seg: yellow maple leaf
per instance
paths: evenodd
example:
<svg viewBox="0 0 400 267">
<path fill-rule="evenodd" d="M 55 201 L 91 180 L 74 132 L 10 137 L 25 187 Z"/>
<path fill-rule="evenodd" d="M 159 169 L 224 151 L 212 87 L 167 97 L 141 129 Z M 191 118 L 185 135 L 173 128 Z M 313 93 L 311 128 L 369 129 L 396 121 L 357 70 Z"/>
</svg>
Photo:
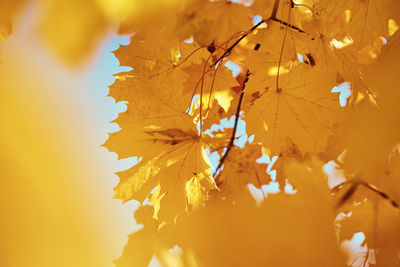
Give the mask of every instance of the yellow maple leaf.
<svg viewBox="0 0 400 267">
<path fill-rule="evenodd" d="M 171 95 L 170 87 L 167 91 L 164 82 L 165 74 L 159 74 L 159 70 L 164 71 L 156 64 L 165 65 L 159 62 L 154 65 L 147 64 L 149 57 L 138 61 L 138 69 L 127 73 L 119 74 L 119 78 L 111 89 L 111 95 L 120 100 L 128 100 L 127 112 L 121 114 L 117 121 L 122 130 L 112 135 L 105 145 L 111 150 L 116 152 L 121 157 L 128 157 L 137 156 L 143 159 L 131 169 L 120 174 L 121 181 L 115 190 L 116 197 L 124 201 L 132 199 L 143 201 L 148 197 L 153 189 L 157 187 L 150 198 L 155 208 L 155 217 L 161 220 L 172 221 L 177 214 L 183 211 L 191 205 L 198 205 L 206 199 L 210 189 L 215 188 L 215 184 L 210 174 L 210 165 L 204 152 L 205 144 L 197 131 L 192 117 L 185 113 L 188 102 L 179 94 L 179 83 L 176 95 Z M 140 73 L 141 69 L 156 72 L 156 77 L 150 81 L 136 78 L 136 73 Z"/>
<path fill-rule="evenodd" d="M 335 1 L 323 0 L 315 4 L 315 12 L 320 16 L 331 22 L 333 28 L 335 19 L 339 17 L 344 18 L 346 22 L 342 30 L 344 35 L 349 35 L 354 42 L 357 49 L 360 49 L 372 43 L 376 37 L 381 36 L 387 38 L 389 35 L 389 29 L 388 25 L 389 19 L 399 20 L 400 3 L 395 0 L 373 0 L 369 1 L 357 0 L 341 0 Z"/>
<path fill-rule="evenodd" d="M 264 184 L 268 184 L 271 180 L 267 172 L 267 164 L 257 163 L 256 160 L 262 156 L 261 149 L 261 145 L 247 143 L 244 148 L 233 147 L 225 160 L 223 171 L 216 177 L 216 182 L 220 190 L 217 194 L 221 197 L 228 199 L 233 199 L 241 198 L 248 190 L 247 184 L 252 184 L 259 188 Z"/>
<path fill-rule="evenodd" d="M 274 21 L 267 21 L 267 28 L 260 29 L 247 37 L 248 42 L 247 47 L 254 51 L 247 57 L 243 59 L 243 63 L 250 71 L 252 75 L 252 79 L 249 80 L 249 84 L 246 85 L 246 91 L 249 91 L 253 92 L 252 85 L 255 79 L 259 79 L 266 80 L 267 78 L 274 79 L 271 77 L 276 76 L 279 65 L 280 73 L 286 73 L 295 65 L 297 60 L 296 49 L 293 39 L 301 38 L 298 33 L 294 32 L 282 25 Z M 290 35 L 290 39 L 286 34 L 286 31 Z M 273 43 L 276 43 L 280 45 L 270 45 Z"/>
<path fill-rule="evenodd" d="M 145 13 L 142 14 L 134 9 L 129 10 L 121 25 L 120 30 L 121 33 L 134 33 L 138 36 L 144 37 L 162 34 L 167 40 L 178 40 L 182 41 L 191 37 L 202 46 L 206 45 L 210 45 L 213 41 L 219 45 L 229 40 L 232 36 L 236 36 L 247 29 L 252 26 L 251 16 L 253 11 L 249 7 L 242 4 L 228 1 L 179 0 L 179 1 L 164 0 L 155 2 L 151 1 L 138 5 Z M 157 4 L 157 8 L 153 7 Z"/>
<path fill-rule="evenodd" d="M 212 125 L 216 124 L 220 124 L 220 121 L 225 118 L 229 117 L 222 106 L 220 105 L 219 104 L 217 100 L 214 100 L 213 103 L 206 113 L 205 116 L 203 123 L 203 128 L 207 130 L 208 129 L 212 130 L 211 129 Z M 204 104 L 205 108 L 208 108 L 206 103 Z"/>
<path fill-rule="evenodd" d="M 224 42 L 228 41 L 231 37 L 246 30 L 252 26 L 252 22 L 250 17 L 252 13 L 251 9 L 242 4 L 229 1 L 214 1 L 192 0 L 182 13 L 180 15 L 177 21 L 179 27 L 177 29 L 178 35 L 184 37 L 182 38 L 193 36 L 195 40 L 201 45 L 208 45 L 214 42 L 219 45 Z"/>
<path fill-rule="evenodd" d="M 344 159 L 345 170 L 349 173 L 369 177 L 373 172 L 377 177 L 381 175 L 388 164 L 389 155 L 395 148 L 399 141 L 400 129 L 399 117 L 397 114 L 400 112 L 398 102 L 400 95 L 396 87 L 398 76 L 397 70 L 399 67 L 400 33 L 396 33 L 386 46 L 383 49 L 379 59 L 373 64 L 363 69 L 366 82 L 371 89 L 375 91 L 376 99 L 366 98 L 358 102 L 351 111 L 349 110 L 339 133 L 331 144 L 331 150 L 336 150 L 336 157 L 345 149 L 347 149 Z"/>
<path fill-rule="evenodd" d="M 299 163 L 305 163 L 308 158 L 309 160 L 309 154 L 302 154 L 299 150 L 297 146 L 293 142 L 293 141 L 288 138 L 285 140 L 286 144 L 280 152 L 278 159 L 274 162 L 269 164 L 269 168 L 276 170 L 276 182 L 278 182 L 281 189 L 283 191 L 286 184 L 287 175 L 286 170 L 286 165 L 290 162 L 295 160 Z"/>
<path fill-rule="evenodd" d="M 246 115 L 247 128 L 250 134 L 255 134 L 255 140 L 261 141 L 266 148 L 270 149 L 273 154 L 279 155 L 280 151 L 285 147 L 287 138 L 290 138 L 298 147 L 302 153 L 322 151 L 326 144 L 327 137 L 332 133 L 333 124 L 340 119 L 341 108 L 336 98 L 324 84 L 325 80 L 314 78 L 319 73 L 316 68 L 311 69 L 304 64 L 292 69 L 290 73 L 279 76 L 279 87 L 277 87 L 277 80 L 273 83 L 270 82 L 258 84 L 259 88 L 267 88 L 267 91 L 258 99 L 254 103 L 249 110 Z"/>
<path fill-rule="evenodd" d="M 211 62 L 208 63 L 204 61 L 199 64 L 193 64 L 184 68 L 184 70 L 189 76 L 189 77 L 184 84 L 184 92 L 192 94 L 195 92 L 199 95 L 202 90 L 203 103 L 203 107 L 208 110 L 212 105 L 211 99 L 216 99 L 219 105 L 227 112 L 233 98 L 231 94 L 231 87 L 237 86 L 239 85 L 233 76 L 231 71 L 224 66 L 218 66 L 218 68 L 210 69 Z"/>
<path fill-rule="evenodd" d="M 363 232 L 365 235 L 365 242 L 369 249 L 374 249 L 375 266 L 384 266 L 393 267 L 398 266 L 399 261 L 398 254 L 400 250 L 400 244 L 399 240 L 400 234 L 400 216 L 398 210 L 390 204 L 390 202 L 383 199 L 376 195 L 373 199 L 365 199 L 361 202 L 346 208 L 347 212 L 351 211 L 351 215 L 345 217 L 340 221 L 341 227 L 341 239 L 351 239 L 354 233 L 359 232 Z"/>
<path fill-rule="evenodd" d="M 136 222 L 142 224 L 144 227 L 138 231 L 130 235 L 128 242 L 124 249 L 123 253 L 119 259 L 115 261 L 117 267 L 123 267 L 133 266 L 138 267 L 147 267 L 155 254 L 158 259 L 162 259 L 162 256 L 168 249 L 172 248 L 174 238 L 172 225 L 168 224 L 163 224 L 161 225 L 152 217 L 154 212 L 152 206 L 141 206 L 135 213 Z"/>
<path fill-rule="evenodd" d="M 179 13 L 187 4 L 191 0 L 157 0 L 143 1 L 137 0 L 135 1 L 127 1 L 131 6 L 127 11 L 120 24 L 119 33 L 125 34 L 128 33 L 135 33 L 135 35 L 146 36 L 152 36 L 157 35 L 161 32 L 165 33 L 166 38 L 175 37 L 174 30 L 173 30 L 176 26 L 176 18 Z M 105 1 L 109 0 L 102 0 Z"/>
<path fill-rule="evenodd" d="M 188 115 L 184 114 L 180 116 L 163 117 L 164 124 L 169 126 L 153 124 L 148 127 L 141 128 L 141 124 L 134 124 L 133 120 L 124 122 L 124 116 L 119 119 L 122 130 L 111 136 L 106 146 L 123 157 L 132 156 L 143 157 L 141 161 L 130 170 L 126 171 L 120 175 L 121 181 L 115 190 L 115 197 L 125 201 L 132 199 L 136 199 L 143 202 L 154 188 L 158 186 L 151 199 L 155 208 L 155 217 L 161 220 L 172 221 L 175 216 L 190 205 L 197 205 L 207 199 L 208 191 L 216 187 L 210 173 L 210 165 L 204 151 L 204 144 L 198 135 L 193 122 L 190 129 L 187 123 L 192 123 Z"/>
<path fill-rule="evenodd" d="M 193 264 L 188 266 L 323 266 L 345 266 L 343 256 L 338 247 L 334 230 L 334 213 L 331 207 L 331 201 L 330 191 L 320 169 L 321 165 L 315 162 L 312 171 L 297 164 L 290 164 L 288 172 L 292 181 L 296 181 L 297 191 L 296 195 L 287 195 L 283 193 L 269 196 L 259 207 L 253 202 L 239 200 L 234 204 L 228 200 L 209 204 L 204 208 L 193 212 L 190 216 L 183 216 L 177 220 L 177 240 L 183 252 L 183 258 Z M 239 239 L 241 242 L 232 242 Z"/>
</svg>

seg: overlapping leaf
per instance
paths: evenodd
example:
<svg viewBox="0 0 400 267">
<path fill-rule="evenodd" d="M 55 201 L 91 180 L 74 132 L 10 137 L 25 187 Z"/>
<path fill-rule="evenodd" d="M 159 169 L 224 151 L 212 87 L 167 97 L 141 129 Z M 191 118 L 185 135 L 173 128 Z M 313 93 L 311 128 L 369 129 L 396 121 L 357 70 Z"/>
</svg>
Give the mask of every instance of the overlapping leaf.
<svg viewBox="0 0 400 267">
<path fill-rule="evenodd" d="M 166 266 L 279 266 L 344 266 L 344 259 L 339 251 L 334 228 L 335 216 L 344 209 L 354 213 L 341 221 L 341 241 L 358 231 L 364 231 L 368 246 L 376 249 L 380 266 L 397 266 L 399 243 L 393 239 L 384 244 L 390 233 L 397 236 L 399 189 L 399 164 L 396 145 L 399 141 L 398 122 L 398 92 L 395 88 L 398 57 L 395 33 L 386 48 L 379 36 L 387 37 L 387 21 L 398 16 L 389 9 L 389 0 L 378 3 L 371 1 L 277 1 L 255 1 L 253 8 L 225 1 L 184 1 L 173 13 L 177 16 L 159 27 L 159 36 L 154 37 L 154 25 L 141 25 L 129 46 L 121 47 L 116 53 L 122 65 L 131 66 L 134 70 L 119 74 L 110 94 L 119 101 L 128 101 L 127 111 L 117 120 L 123 130 L 111 136 L 106 145 L 122 157 L 136 156 L 141 158 L 139 164 L 121 174 L 121 181 L 116 190 L 116 196 L 123 200 L 149 198 L 154 207 L 154 221 L 176 221 L 177 237 L 176 243 L 183 253 L 169 258 L 166 247 L 153 252 L 160 258 L 172 260 Z M 249 183 L 259 186 L 269 182 L 265 164 L 256 163 L 261 147 L 271 155 L 280 155 L 275 167 L 281 188 L 288 182 L 295 188 L 295 195 L 279 194 L 267 197 L 258 208 L 246 190 Z M 344 185 L 364 185 L 358 199 L 344 189 L 334 196 L 342 198 L 336 206 L 332 203 L 330 190 L 320 162 L 310 160 L 315 154 L 327 160 L 336 160 L 347 180 Z M 213 137 L 200 133 L 223 118 L 238 115 L 245 121 L 248 135 L 254 135 L 254 143 L 241 148 L 227 142 L 232 133 L 226 130 L 217 131 Z M 211 189 L 216 188 L 204 149 L 221 152 L 227 157 L 215 180 L 221 191 L 214 190 L 215 201 L 207 201 Z M 337 95 L 331 92 L 333 87 L 346 81 L 350 82 L 352 91 L 352 109 L 341 108 Z M 269 10 L 279 8 L 256 30 L 249 25 L 249 14 L 263 7 Z M 227 59 L 240 65 L 241 71 L 235 80 L 223 64 Z M 161 234 L 153 229 L 148 245 L 158 248 L 151 236 Z M 371 219 L 382 218 L 382 224 L 370 224 Z M 342 116 L 345 111 L 348 119 L 342 125 Z M 380 214 L 381 202 L 385 203 L 382 209 L 390 212 Z M 283 252 L 289 251 L 292 257 L 286 257 Z M 194 41 L 181 42 L 191 36 Z M 190 212 L 177 217 L 185 210 Z M 233 46 L 234 40 L 242 40 Z M 192 211 L 192 206 L 201 207 Z"/>
<path fill-rule="evenodd" d="M 111 95 L 120 100 L 128 101 L 127 112 L 121 114 L 117 121 L 123 130 L 112 135 L 106 144 L 109 149 L 118 153 L 119 157 L 141 157 L 142 161 L 131 169 L 121 174 L 121 181 L 116 190 L 116 196 L 124 201 L 135 199 L 142 201 L 149 197 L 152 190 L 156 188 L 150 199 L 155 207 L 155 216 L 161 220 L 171 221 L 178 213 L 183 211 L 191 205 L 199 205 L 206 199 L 210 189 L 215 188 L 215 184 L 210 174 L 210 165 L 204 151 L 205 144 L 199 136 L 192 117 L 185 113 L 190 99 L 184 100 L 181 92 L 184 74 L 180 69 L 174 67 L 175 50 L 166 46 L 156 55 L 152 54 L 140 56 L 141 49 L 148 48 L 145 43 L 133 42 L 131 46 L 121 50 L 125 54 L 127 61 L 122 57 L 121 64 L 134 66 L 134 71 L 119 74 L 118 79 L 111 89 Z M 142 73 L 152 80 L 147 80 L 143 77 L 136 77 Z M 158 55 L 161 60 L 156 60 Z M 129 49 L 134 50 L 128 53 Z"/>
<path fill-rule="evenodd" d="M 266 92 L 258 99 L 254 103 L 246 115 L 247 126 L 250 134 L 255 134 L 256 140 L 260 140 L 266 148 L 270 149 L 273 154 L 279 154 L 286 144 L 286 138 L 290 138 L 298 147 L 303 153 L 321 151 L 326 145 L 327 138 L 332 132 L 333 125 L 340 117 L 340 107 L 337 99 L 324 85 L 323 80 L 316 80 L 314 75 L 318 75 L 316 70 L 310 70 L 308 66 L 302 65 L 293 69 L 287 74 L 280 75 L 279 80 L 279 87 L 276 87 L 276 81 L 264 84 L 260 84 L 260 88 L 267 88 Z"/>
<path fill-rule="evenodd" d="M 332 22 L 339 17 L 346 19 L 346 24 L 343 30 L 343 34 L 349 35 L 355 43 L 355 46 L 360 49 L 372 43 L 376 37 L 381 36 L 386 38 L 389 36 L 388 27 L 389 19 L 399 20 L 400 3 L 395 0 L 372 0 L 368 1 L 358 0 L 345 1 L 347 0 L 332 1 L 324 0 L 317 3 L 315 7 L 315 12 L 324 17 Z"/>
<path fill-rule="evenodd" d="M 268 184 L 271 180 L 267 172 L 267 164 L 257 163 L 256 160 L 262 156 L 261 150 L 261 146 L 256 144 L 249 144 L 247 143 L 244 148 L 236 147 L 232 149 L 225 160 L 224 169 L 219 176 L 217 176 L 216 182 L 221 192 L 217 195 L 230 199 L 242 198 L 248 190 L 248 184 L 252 184 L 257 187 L 261 188 L 261 185 Z"/>
<path fill-rule="evenodd" d="M 228 201 L 220 202 L 197 211 L 189 216 L 181 218 L 177 223 L 178 242 L 183 251 L 183 256 L 187 260 L 191 259 L 192 264 L 187 266 L 326 266 L 345 266 L 343 254 L 339 251 L 334 231 L 334 214 L 330 207 L 330 191 L 320 169 L 321 165 L 314 163 L 311 171 L 299 165 L 290 165 L 288 172 L 292 181 L 296 181 L 298 193 L 293 195 L 280 194 L 269 196 L 258 208 L 254 203 L 238 200 L 236 205 Z M 240 242 L 233 242 L 233 240 L 240 240 Z"/>
<path fill-rule="evenodd" d="M 129 238 L 128 243 L 125 247 L 122 256 L 115 262 L 118 267 L 126 267 L 130 266 L 141 267 L 147 267 L 155 254 L 158 258 L 162 258 L 163 253 L 172 247 L 174 243 L 173 233 L 174 229 L 170 224 L 159 225 L 153 217 L 153 207 L 149 206 L 141 206 L 135 213 L 135 218 L 137 223 L 143 224 L 144 228 L 130 235 Z"/>
</svg>

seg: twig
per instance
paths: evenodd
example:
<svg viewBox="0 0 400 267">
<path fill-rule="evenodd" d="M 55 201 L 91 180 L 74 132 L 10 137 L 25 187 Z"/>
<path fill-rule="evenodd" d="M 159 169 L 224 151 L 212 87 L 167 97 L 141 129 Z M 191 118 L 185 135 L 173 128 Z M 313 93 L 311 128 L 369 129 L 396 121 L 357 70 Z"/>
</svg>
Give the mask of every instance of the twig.
<svg viewBox="0 0 400 267">
<path fill-rule="evenodd" d="M 261 20 L 260 22 L 255 25 L 248 31 L 244 34 L 234 43 L 213 63 L 210 67 L 212 67 L 219 63 L 223 58 L 230 54 L 234 47 L 236 47 L 239 43 L 242 40 L 261 25 L 262 24 L 266 22 L 266 20 Z"/>
<path fill-rule="evenodd" d="M 369 254 L 370 250 L 368 247 L 367 250 L 362 266 L 362 267 L 366 267 L 367 262 L 369 262 Z"/>
<path fill-rule="evenodd" d="M 376 193 L 383 198 L 389 200 L 393 207 L 394 206 L 395 208 L 399 208 L 399 204 L 395 201 L 390 198 L 387 194 L 381 191 L 374 186 L 370 184 L 364 182 L 360 185 L 366 186 L 365 187 Z"/>
<path fill-rule="evenodd" d="M 335 209 L 337 209 L 343 205 L 355 192 L 359 184 L 360 183 L 352 183 L 351 187 L 348 189 L 340 199 L 337 204 L 336 203 Z"/>
<path fill-rule="evenodd" d="M 379 195 L 381 197 L 390 201 L 391 205 L 396 208 L 399 209 L 400 207 L 398 203 L 392 199 L 385 193 L 381 191 L 373 185 L 370 184 L 363 181 L 346 181 L 332 188 L 331 191 L 334 194 L 341 189 L 342 189 L 345 184 L 351 184 L 351 186 L 344 194 L 341 198 L 336 205 L 336 209 L 342 206 L 355 192 L 358 186 L 363 186 Z"/>
<path fill-rule="evenodd" d="M 303 30 L 293 25 L 288 22 L 283 21 L 277 18 L 276 16 L 279 5 L 280 0 L 275 0 L 273 10 L 269 19 L 270 20 L 277 22 L 295 30 L 299 31 L 297 32 L 305 33 Z M 295 6 L 305 6 L 309 8 L 308 6 L 300 4 L 297 4 L 292 1 L 291 2 L 291 8 L 293 8 Z"/>
<path fill-rule="evenodd" d="M 276 18 L 276 16 L 279 5 L 280 0 L 275 0 L 274 3 L 273 9 L 270 17 L 272 19 Z"/>
<path fill-rule="evenodd" d="M 305 31 L 287 22 L 280 20 L 281 19 L 271 17 L 270 20 L 277 22 L 286 26 L 289 28 L 291 28 L 301 33 L 305 33 Z"/>
<path fill-rule="evenodd" d="M 214 173 L 213 177 L 215 178 L 218 172 L 218 171 L 222 166 L 231 149 L 234 145 L 234 142 L 237 128 L 240 110 L 244 95 L 244 90 L 250 74 L 249 70 L 248 69 L 241 89 L 241 92 L 236 110 L 234 126 L 232 134 L 226 150 L 219 163 Z"/>
<path fill-rule="evenodd" d="M 270 17 L 267 19 L 263 19 L 246 32 L 222 54 L 210 67 L 214 67 L 217 64 L 225 57 L 229 55 L 232 51 L 240 42 L 242 40 L 261 25 L 261 24 L 265 23 L 269 20 L 271 20 L 277 22 L 295 30 L 301 33 L 306 33 L 305 31 L 289 23 L 276 18 L 276 16 L 279 5 L 280 0 L 275 0 L 273 10 Z"/>
</svg>

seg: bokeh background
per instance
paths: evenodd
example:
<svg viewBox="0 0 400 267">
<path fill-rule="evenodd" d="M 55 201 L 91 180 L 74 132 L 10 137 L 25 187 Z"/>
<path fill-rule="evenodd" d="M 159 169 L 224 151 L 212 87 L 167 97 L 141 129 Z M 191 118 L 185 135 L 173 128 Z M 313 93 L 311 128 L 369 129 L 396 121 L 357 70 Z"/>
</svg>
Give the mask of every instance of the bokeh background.
<svg viewBox="0 0 400 267">
<path fill-rule="evenodd" d="M 119 128 L 111 123 L 124 108 L 108 96 L 108 87 L 114 80 L 112 74 L 120 71 L 118 61 L 110 51 L 117 49 L 120 43 L 128 42 L 128 38 L 114 35 L 115 29 L 109 29 L 95 50 L 89 54 L 85 63 L 72 67 L 59 60 L 46 45 L 37 30 L 38 10 L 34 4 L 28 4 L 21 9 L 13 24 L 13 32 L 0 47 L 0 120 L 1 124 L 0 139 L 0 215 L 0 266 L 70 266 L 114 266 L 112 261 L 118 258 L 127 239 L 127 234 L 139 227 L 134 223 L 133 210 L 139 204 L 133 200 L 123 206 L 120 200 L 113 199 L 113 187 L 119 182 L 115 172 L 128 166 L 133 162 L 117 160 L 117 155 L 101 147 L 109 133 Z"/>
</svg>

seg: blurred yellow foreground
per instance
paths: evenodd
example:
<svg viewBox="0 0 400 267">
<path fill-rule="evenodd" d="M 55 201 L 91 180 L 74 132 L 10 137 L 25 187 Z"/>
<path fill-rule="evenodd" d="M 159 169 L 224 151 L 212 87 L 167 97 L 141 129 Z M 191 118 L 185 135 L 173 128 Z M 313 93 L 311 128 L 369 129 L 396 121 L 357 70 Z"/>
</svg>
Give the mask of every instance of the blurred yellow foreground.
<svg viewBox="0 0 400 267">
<path fill-rule="evenodd" d="M 100 82 L 89 80 L 88 69 L 95 72 L 97 62 L 88 63 L 85 68 L 69 70 L 63 64 L 56 61 L 47 53 L 31 27 L 30 10 L 14 27 L 14 31 L 0 47 L 0 145 L 1 180 L 0 178 L 0 239 L 1 244 L 0 266 L 9 267 L 45 267 L 78 266 L 91 267 L 114 266 L 112 261 L 118 258 L 127 239 L 126 234 L 132 231 L 132 209 L 122 206 L 121 201 L 113 199 L 113 188 L 118 182 L 114 175 L 117 160 L 116 155 L 99 146 L 105 141 L 108 122 L 116 117 L 116 112 L 104 110 L 113 105 L 112 100 L 106 97 L 108 87 L 91 88 Z M 106 114 L 105 119 L 99 112 Z"/>
</svg>

